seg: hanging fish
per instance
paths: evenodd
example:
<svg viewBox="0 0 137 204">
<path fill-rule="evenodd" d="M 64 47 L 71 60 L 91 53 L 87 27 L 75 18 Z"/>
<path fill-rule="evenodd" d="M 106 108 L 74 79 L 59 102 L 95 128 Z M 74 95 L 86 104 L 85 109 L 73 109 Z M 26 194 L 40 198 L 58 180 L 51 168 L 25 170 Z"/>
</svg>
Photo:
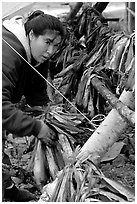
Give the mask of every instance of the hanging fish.
<svg viewBox="0 0 137 204">
<path fill-rule="evenodd" d="M 135 88 L 135 57 L 134 57 L 131 62 L 129 66 L 130 68 L 128 78 L 125 86 L 125 90 L 128 91 L 133 91 Z"/>
<path fill-rule="evenodd" d="M 110 69 L 117 71 L 119 67 L 121 60 L 121 59 L 123 52 L 124 49 L 128 40 L 128 38 L 126 37 L 122 37 L 116 44 L 115 46 L 114 44 L 114 51 L 112 53 L 113 57 L 110 63 Z"/>
<path fill-rule="evenodd" d="M 59 143 L 61 144 L 62 148 L 62 153 L 64 160 L 65 164 L 67 164 L 67 162 L 72 155 L 73 151 L 70 143 L 66 135 L 61 133 L 59 135 Z"/>
<path fill-rule="evenodd" d="M 40 190 L 42 190 L 42 187 L 47 183 L 48 179 L 46 172 L 46 167 L 47 161 L 45 155 L 45 154 L 42 148 L 42 144 L 40 140 L 38 140 L 35 154 L 34 162 L 34 166 L 33 170 L 34 174 L 34 178 Z"/>
<path fill-rule="evenodd" d="M 84 35 L 85 29 L 86 18 L 86 14 L 85 11 L 82 15 L 81 19 L 80 19 L 79 32 L 80 35 Z"/>
<path fill-rule="evenodd" d="M 51 148 L 47 146 L 46 149 L 46 155 L 48 162 L 49 169 L 50 175 L 53 180 L 56 178 L 57 174 L 59 171 L 58 167 L 55 162 L 53 154 Z"/>
</svg>

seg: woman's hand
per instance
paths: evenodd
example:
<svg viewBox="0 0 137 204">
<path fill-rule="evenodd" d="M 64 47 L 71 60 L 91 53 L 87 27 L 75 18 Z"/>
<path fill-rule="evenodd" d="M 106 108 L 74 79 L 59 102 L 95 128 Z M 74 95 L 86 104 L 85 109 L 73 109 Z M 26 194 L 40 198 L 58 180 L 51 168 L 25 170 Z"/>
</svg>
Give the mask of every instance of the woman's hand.
<svg viewBox="0 0 137 204">
<path fill-rule="evenodd" d="M 55 140 L 56 142 L 58 138 L 57 137 L 56 131 L 55 133 L 47 124 L 45 124 L 42 120 L 41 122 L 41 128 L 39 133 L 37 137 L 48 146 L 50 147 L 55 145 Z"/>
</svg>

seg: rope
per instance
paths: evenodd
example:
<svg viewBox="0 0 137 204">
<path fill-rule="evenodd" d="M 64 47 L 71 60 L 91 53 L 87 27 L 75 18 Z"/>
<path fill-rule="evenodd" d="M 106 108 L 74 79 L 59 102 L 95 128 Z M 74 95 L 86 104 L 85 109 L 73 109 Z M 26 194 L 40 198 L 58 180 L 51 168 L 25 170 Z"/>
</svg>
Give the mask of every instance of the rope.
<svg viewBox="0 0 137 204">
<path fill-rule="evenodd" d="M 29 62 L 20 55 L 21 54 L 17 52 L 6 40 L 2 38 L 2 39 L 12 50 L 26 62 L 31 68 L 45 80 L 53 89 L 54 87 L 54 91 L 55 89 L 65 100 L 79 112 L 92 126 L 96 128 L 96 127 L 83 113 L 70 101 L 60 92 L 57 88 L 44 77 L 42 77 L 44 76 L 40 74 Z"/>
</svg>

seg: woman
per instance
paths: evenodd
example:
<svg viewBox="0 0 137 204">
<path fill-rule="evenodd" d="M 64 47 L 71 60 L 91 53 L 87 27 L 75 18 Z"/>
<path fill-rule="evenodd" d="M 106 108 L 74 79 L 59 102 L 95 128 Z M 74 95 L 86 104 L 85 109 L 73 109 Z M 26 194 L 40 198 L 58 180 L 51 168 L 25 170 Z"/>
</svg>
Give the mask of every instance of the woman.
<svg viewBox="0 0 137 204">
<path fill-rule="evenodd" d="M 42 122 L 25 114 L 25 113 L 15 107 L 15 103 L 19 102 L 22 96 L 24 95 L 28 104 L 32 106 L 42 106 L 47 104 L 48 100 L 46 89 L 46 84 L 44 80 L 33 70 L 25 60 L 26 60 L 32 65 L 46 78 L 49 67 L 49 60 L 54 54 L 58 50 L 64 36 L 64 29 L 61 23 L 57 18 L 50 15 L 45 14 L 40 10 L 34 12 L 24 21 L 23 17 L 15 17 L 10 20 L 6 20 L 3 22 L 2 35 L 2 104 L 2 117 L 3 139 L 3 148 L 5 141 L 5 130 L 21 137 L 26 135 L 29 136 L 33 135 L 49 146 L 54 145 L 54 141 L 56 140 L 56 135 L 54 131 L 49 128 L 49 126 Z M 11 179 L 7 174 L 3 172 L 3 197 L 8 198 L 14 201 L 28 201 L 34 199 L 34 196 L 28 192 L 20 190 L 16 188 Z M 10 162 L 6 154 L 3 151 L 3 163 Z M 23 61 L 22 57 L 25 59 Z"/>
</svg>

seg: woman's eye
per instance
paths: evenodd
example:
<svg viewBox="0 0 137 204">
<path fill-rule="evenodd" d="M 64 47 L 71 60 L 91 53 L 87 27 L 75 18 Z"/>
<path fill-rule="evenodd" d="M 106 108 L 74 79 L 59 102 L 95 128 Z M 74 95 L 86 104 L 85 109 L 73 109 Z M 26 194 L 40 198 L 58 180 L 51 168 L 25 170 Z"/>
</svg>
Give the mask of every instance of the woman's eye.
<svg viewBox="0 0 137 204">
<path fill-rule="evenodd" d="M 59 44 L 55 45 L 54 46 L 54 47 L 59 48 Z"/>
<path fill-rule="evenodd" d="M 50 42 L 48 41 L 46 41 L 45 44 L 50 45 Z"/>
</svg>

